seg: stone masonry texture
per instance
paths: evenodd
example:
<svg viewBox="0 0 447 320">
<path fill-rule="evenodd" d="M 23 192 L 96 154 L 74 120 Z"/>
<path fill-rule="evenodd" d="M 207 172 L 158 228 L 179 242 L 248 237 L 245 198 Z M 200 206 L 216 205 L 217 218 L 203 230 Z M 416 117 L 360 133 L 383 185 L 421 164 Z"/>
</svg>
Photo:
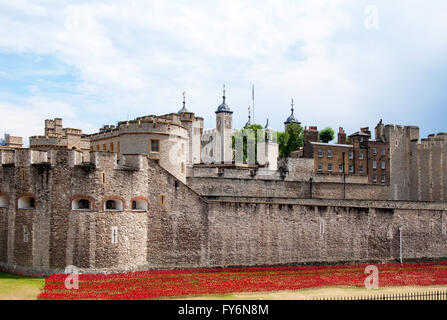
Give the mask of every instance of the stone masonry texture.
<svg viewBox="0 0 447 320">
<path fill-rule="evenodd" d="M 89 160 L 80 156 L 81 152 L 74 150 L 52 150 L 47 152 L 23 149 L 12 150 L 1 150 L 0 193 L 7 205 L 0 208 L 0 265 L 13 271 L 26 270 L 44 274 L 63 272 L 66 266 L 75 265 L 84 273 L 108 273 L 155 269 L 306 264 L 324 264 L 396 261 L 399 257 L 399 229 L 402 233 L 404 261 L 445 259 L 447 240 L 444 230 L 447 225 L 447 206 L 445 202 L 429 201 L 387 201 L 388 187 L 356 183 L 347 185 L 344 191 L 342 183 L 313 183 L 313 199 L 309 198 L 309 182 L 299 181 L 199 178 L 186 185 L 145 155 L 123 154 L 123 161 L 118 162 L 116 153 L 91 151 Z M 136 199 L 147 204 L 147 208 L 133 208 L 132 203 Z M 76 202 L 84 199 L 90 206 L 77 209 Z M 35 205 L 23 208 L 24 199 L 32 199 Z M 107 209 L 112 200 L 116 209 Z"/>
</svg>

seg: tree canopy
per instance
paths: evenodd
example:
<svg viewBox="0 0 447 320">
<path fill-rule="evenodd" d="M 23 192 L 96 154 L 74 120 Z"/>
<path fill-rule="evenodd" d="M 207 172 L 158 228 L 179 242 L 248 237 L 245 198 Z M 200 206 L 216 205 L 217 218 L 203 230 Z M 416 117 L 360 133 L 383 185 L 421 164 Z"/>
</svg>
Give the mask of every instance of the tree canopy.
<svg viewBox="0 0 447 320">
<path fill-rule="evenodd" d="M 278 132 L 279 154 L 281 158 L 289 157 L 292 151 L 298 150 L 299 148 L 303 146 L 303 128 L 299 124 L 295 123 L 290 123 L 287 128 L 286 132 Z"/>
<path fill-rule="evenodd" d="M 328 127 L 326 127 L 319 132 L 319 141 L 325 143 L 327 143 L 333 140 L 335 136 L 334 130 L 332 128 Z"/>
<path fill-rule="evenodd" d="M 243 143 L 243 163 L 247 163 L 247 145 L 255 143 L 254 144 L 255 157 L 254 160 L 256 164 L 257 153 L 258 130 L 262 130 L 264 128 L 258 124 L 251 124 L 253 125 L 247 126 L 240 130 L 235 130 L 232 137 L 232 147 L 234 151 L 236 148 L 236 139 L 242 139 Z M 235 153 L 233 156 L 233 160 L 235 160 Z"/>
</svg>

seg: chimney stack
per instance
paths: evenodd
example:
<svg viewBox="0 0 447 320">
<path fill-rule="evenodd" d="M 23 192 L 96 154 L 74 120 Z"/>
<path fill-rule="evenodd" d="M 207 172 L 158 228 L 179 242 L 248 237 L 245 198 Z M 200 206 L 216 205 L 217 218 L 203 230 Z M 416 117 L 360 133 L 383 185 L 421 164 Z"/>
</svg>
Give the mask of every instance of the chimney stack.
<svg viewBox="0 0 447 320">
<path fill-rule="evenodd" d="M 339 129 L 337 141 L 338 144 L 346 144 L 346 134 L 343 128 L 341 127 L 339 127 Z"/>
</svg>

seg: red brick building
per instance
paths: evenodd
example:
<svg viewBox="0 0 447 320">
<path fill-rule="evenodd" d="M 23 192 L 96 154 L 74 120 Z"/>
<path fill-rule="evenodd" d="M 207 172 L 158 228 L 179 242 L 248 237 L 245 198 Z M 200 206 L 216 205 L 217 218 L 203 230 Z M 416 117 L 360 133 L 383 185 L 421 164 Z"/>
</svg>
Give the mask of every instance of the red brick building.
<svg viewBox="0 0 447 320">
<path fill-rule="evenodd" d="M 347 174 L 363 176 L 368 176 L 368 182 L 376 184 L 389 184 L 390 174 L 389 165 L 390 161 L 389 152 L 389 144 L 380 139 L 372 140 L 370 131 L 368 127 L 363 128 L 349 136 L 349 142 L 346 142 L 346 134 L 342 127 L 339 128 L 337 144 L 322 143 L 318 141 L 318 134 L 317 127 L 310 127 L 304 129 L 304 144 L 302 156 L 306 158 L 314 158 L 314 171 L 318 173 L 327 174 L 338 174 L 342 173 Z"/>
</svg>

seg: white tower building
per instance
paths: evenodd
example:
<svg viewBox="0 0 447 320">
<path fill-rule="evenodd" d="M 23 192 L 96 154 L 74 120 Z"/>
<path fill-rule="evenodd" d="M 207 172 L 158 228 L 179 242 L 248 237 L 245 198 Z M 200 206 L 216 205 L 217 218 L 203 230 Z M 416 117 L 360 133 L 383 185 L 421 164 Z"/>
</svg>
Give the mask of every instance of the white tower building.
<svg viewBox="0 0 447 320">
<path fill-rule="evenodd" d="M 215 142 L 216 150 L 216 158 L 215 156 L 216 163 L 232 163 L 233 159 L 232 140 L 233 129 L 232 128 L 232 115 L 233 113 L 228 106 L 225 101 L 226 98 L 225 93 L 225 84 L 223 87 L 223 101 L 221 105 L 217 108 L 216 112 L 216 137 Z"/>
</svg>

